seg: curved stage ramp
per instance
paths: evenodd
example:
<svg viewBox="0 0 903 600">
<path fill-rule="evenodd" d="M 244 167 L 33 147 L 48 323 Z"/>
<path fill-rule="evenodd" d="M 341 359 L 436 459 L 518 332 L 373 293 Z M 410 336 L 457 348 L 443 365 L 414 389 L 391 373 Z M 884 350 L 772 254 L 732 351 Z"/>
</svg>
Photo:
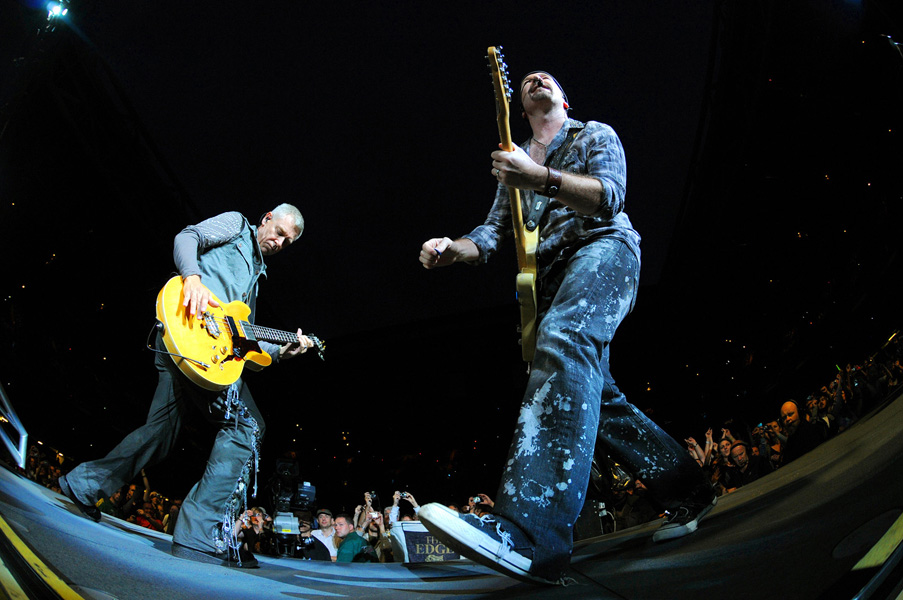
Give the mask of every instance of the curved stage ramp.
<svg viewBox="0 0 903 600">
<path fill-rule="evenodd" d="M 548 588 L 517 582 L 468 561 L 410 564 L 337 564 L 260 556 L 260 569 L 238 570 L 187 561 L 170 556 L 170 537 L 106 516 L 99 525 L 84 518 L 68 500 L 5 469 L 0 469 L 0 597 L 98 599 L 240 599 L 359 598 L 392 599 L 496 598 L 695 599 L 714 592 L 730 598 L 801 599 L 832 600 L 836 598 L 889 599 L 901 597 L 903 517 L 903 400 L 900 396 L 841 435 L 779 471 L 722 499 L 693 536 L 656 545 L 650 540 L 657 522 L 581 542 L 575 552 L 570 575 L 577 581 L 568 587 Z"/>
</svg>

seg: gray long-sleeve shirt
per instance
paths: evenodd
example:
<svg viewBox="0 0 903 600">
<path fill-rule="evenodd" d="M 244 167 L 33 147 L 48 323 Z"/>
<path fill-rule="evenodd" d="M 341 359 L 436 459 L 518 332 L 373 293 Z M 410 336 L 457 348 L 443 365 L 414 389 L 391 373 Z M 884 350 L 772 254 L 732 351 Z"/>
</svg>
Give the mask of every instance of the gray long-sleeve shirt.
<svg viewBox="0 0 903 600">
<path fill-rule="evenodd" d="M 242 301 L 250 307 L 250 322 L 254 323 L 259 278 L 266 275 L 266 266 L 257 240 L 256 229 L 244 216 L 237 212 L 226 212 L 185 228 L 176 236 L 174 244 L 174 260 L 177 270 L 183 279 L 191 275 L 200 275 L 202 283 L 224 302 Z M 278 361 L 280 346 L 261 340 L 260 345 L 263 350 L 270 354 L 274 361 Z"/>
</svg>

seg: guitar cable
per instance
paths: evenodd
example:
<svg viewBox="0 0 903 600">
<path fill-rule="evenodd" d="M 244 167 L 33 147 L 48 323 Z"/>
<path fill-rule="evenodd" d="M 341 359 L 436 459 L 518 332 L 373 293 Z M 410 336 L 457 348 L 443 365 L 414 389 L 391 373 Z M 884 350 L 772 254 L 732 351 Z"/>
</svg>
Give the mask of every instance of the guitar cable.
<svg viewBox="0 0 903 600">
<path fill-rule="evenodd" d="M 151 338 L 155 332 L 159 332 L 162 335 L 165 329 L 165 325 L 161 321 L 157 320 L 151 330 L 147 339 L 147 348 L 153 352 L 167 355 L 189 361 L 198 365 L 205 369 L 209 369 L 210 365 L 196 359 L 173 353 L 156 349 L 151 344 Z"/>
</svg>

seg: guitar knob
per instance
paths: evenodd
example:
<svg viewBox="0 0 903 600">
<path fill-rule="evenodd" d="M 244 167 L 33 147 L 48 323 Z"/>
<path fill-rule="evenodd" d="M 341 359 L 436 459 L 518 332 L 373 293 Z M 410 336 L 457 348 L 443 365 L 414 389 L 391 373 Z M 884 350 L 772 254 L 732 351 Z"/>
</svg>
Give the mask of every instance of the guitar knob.
<svg viewBox="0 0 903 600">
<path fill-rule="evenodd" d="M 217 355 L 213 355 L 215 356 L 212 356 L 211 361 L 214 363 L 218 363 L 220 359 L 221 358 Z"/>
</svg>

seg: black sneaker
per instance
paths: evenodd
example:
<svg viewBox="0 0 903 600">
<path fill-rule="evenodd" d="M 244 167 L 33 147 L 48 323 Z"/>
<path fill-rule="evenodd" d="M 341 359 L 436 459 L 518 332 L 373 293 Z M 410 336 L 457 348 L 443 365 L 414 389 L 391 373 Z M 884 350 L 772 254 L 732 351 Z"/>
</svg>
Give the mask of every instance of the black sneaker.
<svg viewBox="0 0 903 600">
<path fill-rule="evenodd" d="M 171 549 L 171 554 L 176 557 L 205 563 L 237 568 L 259 568 L 259 563 L 252 553 L 242 548 L 239 549 L 239 553 L 237 557 L 231 552 L 223 553 L 219 553 L 197 550 L 181 544 L 174 542 Z"/>
<path fill-rule="evenodd" d="M 682 504 L 676 509 L 672 511 L 658 530 L 653 534 L 653 542 L 659 542 L 688 535 L 696 531 L 699 521 L 710 512 L 717 502 L 717 497 L 712 490 L 700 498 L 695 498 Z"/>
<path fill-rule="evenodd" d="M 492 515 L 477 516 L 470 514 L 460 514 L 439 503 L 432 503 L 422 507 L 417 515 L 431 533 L 446 545 L 467 558 L 514 578 L 535 583 L 558 584 L 558 581 L 553 581 L 534 576 L 529 573 L 532 563 L 533 547 L 519 528 L 502 518 Z"/>
<path fill-rule="evenodd" d="M 58 481 L 60 488 L 64 495 L 87 517 L 96 522 L 100 522 L 102 517 L 102 512 L 97 506 L 84 504 L 76 498 L 64 476 L 61 476 Z"/>
</svg>

